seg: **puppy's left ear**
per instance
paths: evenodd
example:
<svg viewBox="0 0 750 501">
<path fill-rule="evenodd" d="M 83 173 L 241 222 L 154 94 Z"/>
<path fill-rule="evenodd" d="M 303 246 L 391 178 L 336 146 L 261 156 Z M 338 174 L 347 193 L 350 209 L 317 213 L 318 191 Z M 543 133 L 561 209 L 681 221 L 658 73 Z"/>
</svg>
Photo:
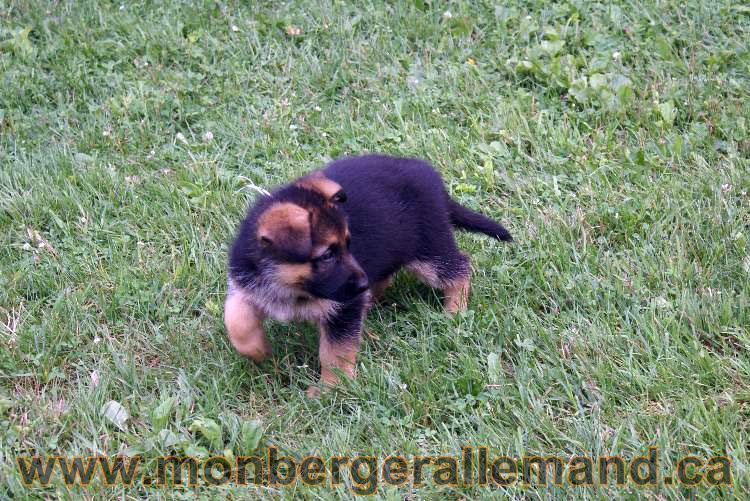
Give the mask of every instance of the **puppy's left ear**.
<svg viewBox="0 0 750 501">
<path fill-rule="evenodd" d="M 259 245 L 264 249 L 277 251 L 286 254 L 292 254 L 305 258 L 311 251 L 311 231 L 310 222 L 311 216 L 309 212 L 298 205 L 287 202 L 281 202 L 273 205 L 260 215 L 257 222 L 257 237 Z"/>
<path fill-rule="evenodd" d="M 338 183 L 326 177 L 322 171 L 316 171 L 296 181 L 296 185 L 305 189 L 318 192 L 328 201 L 332 203 L 342 203 L 346 201 L 347 197 Z"/>
</svg>

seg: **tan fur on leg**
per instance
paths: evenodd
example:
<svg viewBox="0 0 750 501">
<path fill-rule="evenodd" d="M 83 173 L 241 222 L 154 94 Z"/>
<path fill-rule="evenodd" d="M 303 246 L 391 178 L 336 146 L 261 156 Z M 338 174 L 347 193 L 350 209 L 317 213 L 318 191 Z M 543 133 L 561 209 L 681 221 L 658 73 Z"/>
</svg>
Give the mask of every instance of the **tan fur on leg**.
<svg viewBox="0 0 750 501">
<path fill-rule="evenodd" d="M 262 323 L 264 316 L 261 311 L 249 303 L 243 300 L 240 294 L 230 292 L 225 303 L 224 320 L 231 343 L 238 352 L 253 359 L 254 361 L 259 362 L 271 355 L 271 346 L 262 328 Z"/>
<path fill-rule="evenodd" d="M 343 374 L 352 379 L 355 377 L 356 367 L 356 357 L 359 346 L 359 337 L 355 340 L 332 341 L 326 332 L 324 327 L 320 325 L 320 345 L 319 352 L 321 371 L 320 386 L 310 386 L 307 390 L 307 397 L 314 397 L 319 395 L 320 391 L 336 385 L 339 381 L 339 376 L 333 371 L 338 368 Z"/>
<path fill-rule="evenodd" d="M 405 266 L 422 281 L 435 288 L 440 288 L 442 284 L 437 271 L 433 263 L 425 261 L 414 260 Z"/>
<path fill-rule="evenodd" d="M 447 313 L 452 315 L 467 308 L 470 288 L 470 262 L 469 258 L 466 254 L 461 253 L 466 261 L 464 265 L 461 269 L 454 271 L 458 274 L 465 274 L 465 276 L 455 278 L 448 280 L 441 279 L 440 275 L 434 264 L 424 261 L 414 261 L 408 264 L 406 267 L 416 274 L 419 279 L 434 287 L 442 289 L 444 296 L 444 308 Z"/>
<path fill-rule="evenodd" d="M 393 280 L 393 276 L 390 276 L 378 282 L 377 282 L 371 287 L 372 303 L 380 302 L 382 299 L 387 288 L 392 284 Z"/>
<path fill-rule="evenodd" d="M 470 277 L 468 276 L 463 278 L 457 279 L 443 289 L 444 293 L 444 307 L 447 313 L 452 315 L 459 311 L 463 311 L 467 309 L 470 286 Z"/>
</svg>

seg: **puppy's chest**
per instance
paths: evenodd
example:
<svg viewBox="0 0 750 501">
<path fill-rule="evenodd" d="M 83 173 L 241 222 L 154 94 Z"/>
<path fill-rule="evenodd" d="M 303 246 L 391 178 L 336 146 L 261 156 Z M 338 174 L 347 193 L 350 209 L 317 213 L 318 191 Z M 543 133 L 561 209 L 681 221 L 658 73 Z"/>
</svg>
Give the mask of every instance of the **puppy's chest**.
<svg viewBox="0 0 750 501">
<path fill-rule="evenodd" d="M 335 313 L 337 303 L 329 300 L 311 298 L 298 297 L 285 300 L 268 301 L 260 307 L 271 317 L 281 321 L 305 320 L 316 321 L 327 318 Z"/>
<path fill-rule="evenodd" d="M 254 287 L 242 287 L 230 280 L 230 294 L 240 294 L 243 300 L 255 306 L 268 316 L 283 322 L 298 320 L 318 321 L 329 317 L 337 311 L 338 303 L 330 300 L 310 297 L 297 294 L 287 289 L 273 285 L 258 285 Z"/>
</svg>

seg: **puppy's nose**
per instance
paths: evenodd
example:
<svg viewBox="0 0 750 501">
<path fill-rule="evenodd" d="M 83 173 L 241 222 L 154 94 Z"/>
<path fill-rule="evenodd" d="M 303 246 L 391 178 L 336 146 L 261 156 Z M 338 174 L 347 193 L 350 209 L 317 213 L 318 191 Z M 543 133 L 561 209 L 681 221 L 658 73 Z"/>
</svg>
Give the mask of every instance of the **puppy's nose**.
<svg viewBox="0 0 750 501">
<path fill-rule="evenodd" d="M 365 275 L 361 275 L 357 277 L 355 285 L 356 290 L 357 294 L 359 294 L 366 291 L 369 287 L 369 283 L 368 279 Z"/>
</svg>

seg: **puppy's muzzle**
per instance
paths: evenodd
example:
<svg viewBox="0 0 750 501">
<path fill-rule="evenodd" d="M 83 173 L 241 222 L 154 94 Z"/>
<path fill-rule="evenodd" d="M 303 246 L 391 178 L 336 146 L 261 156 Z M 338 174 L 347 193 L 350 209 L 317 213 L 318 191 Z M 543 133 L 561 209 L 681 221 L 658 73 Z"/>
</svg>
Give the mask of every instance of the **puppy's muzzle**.
<svg viewBox="0 0 750 501">
<path fill-rule="evenodd" d="M 354 295 L 358 295 L 366 291 L 369 287 L 369 282 L 366 276 L 362 273 L 357 275 L 352 275 L 349 280 L 349 288 L 353 291 Z"/>
<path fill-rule="evenodd" d="M 368 277 L 356 261 L 350 256 L 346 264 L 352 271 L 346 282 L 345 287 L 348 296 L 355 297 L 367 291 L 369 287 L 369 282 Z"/>
</svg>

